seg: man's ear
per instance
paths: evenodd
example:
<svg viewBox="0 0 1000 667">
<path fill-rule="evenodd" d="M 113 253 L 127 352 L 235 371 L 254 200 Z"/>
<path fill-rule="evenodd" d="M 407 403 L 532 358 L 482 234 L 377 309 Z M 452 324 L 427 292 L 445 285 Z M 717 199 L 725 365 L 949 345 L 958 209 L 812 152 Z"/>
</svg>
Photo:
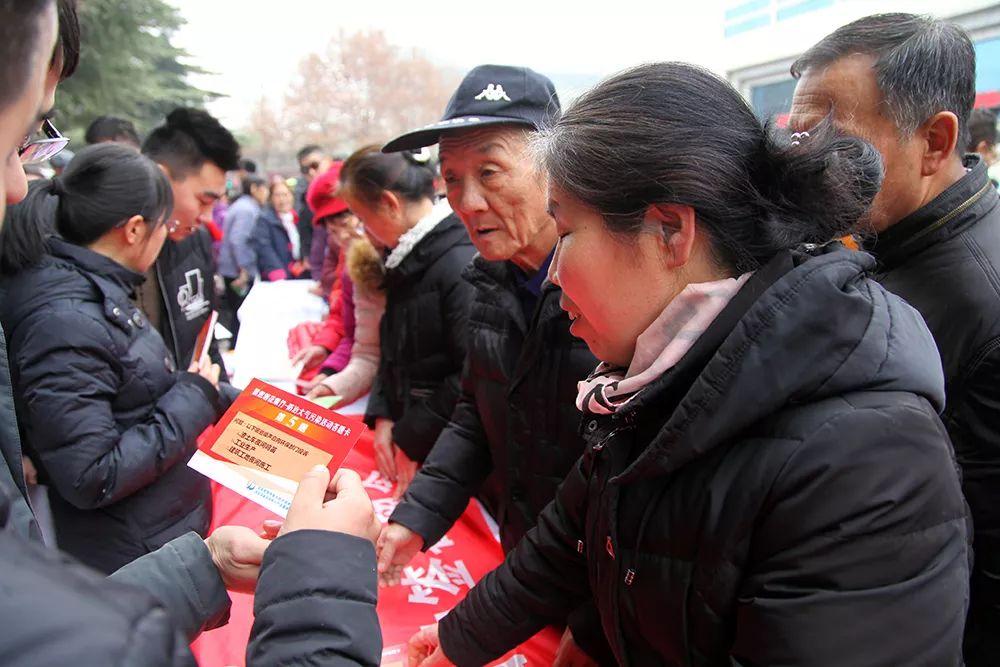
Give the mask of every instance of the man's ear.
<svg viewBox="0 0 1000 667">
<path fill-rule="evenodd" d="M 168 165 L 160 163 L 156 163 L 159 168 L 167 177 L 172 183 L 180 183 L 185 179 L 175 178 L 175 177 Z"/>
<path fill-rule="evenodd" d="M 956 115 L 949 111 L 941 111 L 929 118 L 918 130 L 925 142 L 925 147 L 922 159 L 922 176 L 932 176 L 939 171 L 954 157 L 959 136 L 959 121 Z"/>
<path fill-rule="evenodd" d="M 147 234 L 144 217 L 140 215 L 135 215 L 128 219 L 122 227 L 126 242 L 130 245 L 135 245 L 143 241 Z"/>
<path fill-rule="evenodd" d="M 675 269 L 685 266 L 690 259 L 693 251 L 696 235 L 695 212 L 691 206 L 676 204 L 656 204 L 650 206 L 645 217 L 646 224 L 658 225 L 662 240 L 662 247 L 665 254 L 666 267 Z"/>
</svg>

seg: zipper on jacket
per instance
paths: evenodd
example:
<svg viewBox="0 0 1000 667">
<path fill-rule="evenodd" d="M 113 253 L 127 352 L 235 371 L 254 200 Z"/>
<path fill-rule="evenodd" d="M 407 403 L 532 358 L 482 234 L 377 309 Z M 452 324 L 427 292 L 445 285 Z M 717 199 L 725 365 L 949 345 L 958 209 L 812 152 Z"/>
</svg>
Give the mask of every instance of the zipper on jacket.
<svg viewBox="0 0 1000 667">
<path fill-rule="evenodd" d="M 974 204 L 984 195 L 990 190 L 994 188 L 992 182 L 988 181 L 983 188 L 953 210 L 938 220 L 913 235 L 903 243 L 901 247 L 905 247 L 942 227 L 959 215 Z"/>
<path fill-rule="evenodd" d="M 607 583 L 611 586 L 611 601 L 616 640 L 619 647 L 619 658 L 621 667 L 627 667 L 629 664 L 627 648 L 621 624 L 620 601 L 622 588 L 620 579 L 621 569 L 616 558 L 610 565 L 612 575 Z M 612 544 L 617 540 L 616 527 L 620 492 L 615 485 L 610 485 L 616 487 L 610 491 L 613 495 L 609 504 L 608 529 L 610 533 L 608 540 Z"/>
<path fill-rule="evenodd" d="M 174 355 L 175 364 L 180 370 L 179 347 L 179 342 L 175 327 L 173 314 L 166 293 L 166 288 L 161 273 L 159 261 L 154 264 L 154 271 L 160 294 L 162 300 L 163 310 L 166 317 L 168 326 L 171 332 L 172 340 L 172 350 L 168 350 Z M 214 281 L 212 288 L 214 290 Z"/>
</svg>

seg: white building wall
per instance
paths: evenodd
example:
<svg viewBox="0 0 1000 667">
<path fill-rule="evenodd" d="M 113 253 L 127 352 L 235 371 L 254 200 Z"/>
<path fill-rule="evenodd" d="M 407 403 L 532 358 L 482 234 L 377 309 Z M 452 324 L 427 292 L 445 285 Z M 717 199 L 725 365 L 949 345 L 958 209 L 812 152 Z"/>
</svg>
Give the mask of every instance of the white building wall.
<svg viewBox="0 0 1000 667">
<path fill-rule="evenodd" d="M 838 27 L 858 18 L 874 13 L 901 12 L 928 14 L 953 20 L 963 26 L 975 41 L 1000 36 L 1000 2 L 979 0 L 777 0 L 725 0 L 725 30 L 737 30 L 736 34 L 727 35 L 722 43 L 721 68 L 732 83 L 749 99 L 753 86 L 788 80 L 790 66 L 797 56 Z M 739 31 L 740 23 L 746 21 L 762 22 L 767 17 L 767 25 Z M 804 5 L 807 11 L 779 21 L 779 13 L 789 13 Z M 808 10 L 810 3 L 829 6 Z"/>
</svg>

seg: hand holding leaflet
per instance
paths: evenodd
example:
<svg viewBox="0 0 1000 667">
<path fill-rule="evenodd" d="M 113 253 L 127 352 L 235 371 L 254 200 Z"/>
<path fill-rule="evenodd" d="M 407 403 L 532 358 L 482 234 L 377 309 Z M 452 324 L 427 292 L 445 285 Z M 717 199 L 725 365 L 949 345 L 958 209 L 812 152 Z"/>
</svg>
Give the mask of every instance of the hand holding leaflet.
<svg viewBox="0 0 1000 667">
<path fill-rule="evenodd" d="M 219 422 L 203 440 L 188 465 L 237 493 L 283 517 L 287 512 L 296 488 L 305 475 L 317 465 L 326 467 L 334 474 L 366 428 L 363 423 L 343 416 L 255 379 L 244 390 Z"/>
</svg>

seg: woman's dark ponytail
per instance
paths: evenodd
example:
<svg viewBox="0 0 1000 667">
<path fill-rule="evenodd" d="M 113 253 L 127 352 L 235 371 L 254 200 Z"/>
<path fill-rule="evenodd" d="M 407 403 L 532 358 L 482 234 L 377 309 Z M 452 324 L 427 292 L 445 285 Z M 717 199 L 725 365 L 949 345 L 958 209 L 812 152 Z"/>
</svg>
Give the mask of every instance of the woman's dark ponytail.
<svg viewBox="0 0 1000 667">
<path fill-rule="evenodd" d="M 60 177 L 56 176 L 49 181 L 48 190 L 50 194 L 57 197 L 63 195 L 65 191 L 61 182 Z"/>
<path fill-rule="evenodd" d="M 132 148 L 117 144 L 106 143 L 87 147 L 77 154 L 61 176 L 33 184 L 25 201 L 9 209 L 0 237 L 0 272 L 10 275 L 35 264 L 45 255 L 47 238 L 55 232 L 71 243 L 84 246 L 91 244 L 115 227 L 139 214 L 153 227 L 165 222 L 173 208 L 172 190 L 166 175 L 155 163 Z"/>
<path fill-rule="evenodd" d="M 884 171 L 881 156 L 875 148 L 863 140 L 838 133 L 827 118 L 817 126 L 801 133 L 791 133 L 767 123 L 758 163 L 752 174 L 760 197 L 762 236 L 761 248 L 765 253 L 772 248 L 784 248 L 804 244 L 820 244 L 849 234 L 864 220 L 881 185 Z"/>
<path fill-rule="evenodd" d="M 378 146 L 372 145 L 359 149 L 345 161 L 340 174 L 341 186 L 349 190 L 364 201 L 374 204 L 385 190 L 391 191 L 408 201 L 415 202 L 424 199 L 434 199 L 435 193 L 434 181 L 436 173 L 431 163 L 429 152 L 412 152 L 382 153 Z"/>
<path fill-rule="evenodd" d="M 882 167 L 878 152 L 861 140 L 838 135 L 827 121 L 799 137 L 760 122 L 742 96 L 727 82 L 707 70 L 689 64 L 668 62 L 641 66 L 611 77 L 577 99 L 553 126 L 541 132 L 537 141 L 538 152 L 553 184 L 602 214 L 609 229 L 625 236 L 637 234 L 647 210 L 654 203 L 684 204 L 694 208 L 700 229 L 708 235 L 718 265 L 733 276 L 757 268 L 780 251 L 808 243 L 823 243 L 845 234 L 862 220 L 881 184 Z"/>
</svg>

